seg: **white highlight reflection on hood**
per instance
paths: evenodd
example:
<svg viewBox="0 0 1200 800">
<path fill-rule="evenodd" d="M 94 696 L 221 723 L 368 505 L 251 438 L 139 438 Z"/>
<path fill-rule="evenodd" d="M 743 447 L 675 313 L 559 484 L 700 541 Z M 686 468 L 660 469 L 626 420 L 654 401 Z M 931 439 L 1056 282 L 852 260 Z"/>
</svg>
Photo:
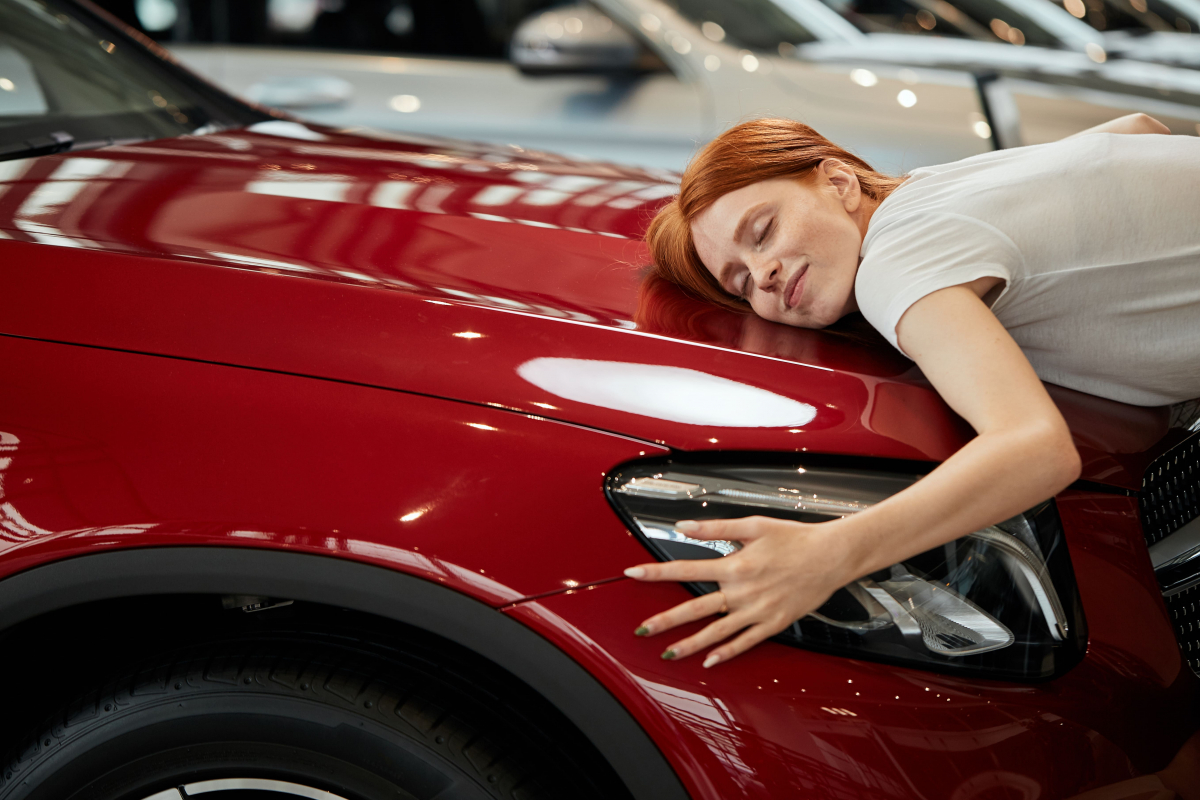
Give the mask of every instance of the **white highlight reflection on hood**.
<svg viewBox="0 0 1200 800">
<path fill-rule="evenodd" d="M 250 131 L 261 134 L 306 141 L 326 141 L 328 137 L 297 122 L 285 120 L 270 120 L 256 123 L 248 127 Z"/>
<path fill-rule="evenodd" d="M 546 357 L 533 359 L 518 367 L 518 374 L 528 382 L 559 397 L 583 403 L 669 421 L 702 426 L 755 428 L 804 426 L 816 416 L 815 407 L 769 391 L 691 369 L 647 364 Z"/>
</svg>

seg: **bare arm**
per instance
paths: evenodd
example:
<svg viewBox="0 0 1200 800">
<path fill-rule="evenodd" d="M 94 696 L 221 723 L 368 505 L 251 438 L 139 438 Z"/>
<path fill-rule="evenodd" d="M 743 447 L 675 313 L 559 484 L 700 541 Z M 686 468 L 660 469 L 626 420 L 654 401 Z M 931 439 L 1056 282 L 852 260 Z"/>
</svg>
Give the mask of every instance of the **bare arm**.
<svg viewBox="0 0 1200 800">
<path fill-rule="evenodd" d="M 1143 113 L 1134 113 L 1107 122 L 1066 137 L 1068 139 L 1094 133 L 1139 134 L 1171 134 L 1170 129 L 1161 122 Z"/>
<path fill-rule="evenodd" d="M 729 612 L 699 632 L 670 645 L 663 657 L 679 659 L 737 635 L 709 653 L 705 666 L 731 659 L 820 606 L 835 590 L 857 578 L 1014 515 L 1059 492 L 1079 476 L 1080 465 L 1067 426 L 1018 346 L 970 286 L 958 286 L 937 291 L 913 305 L 898 324 L 899 343 L 917 362 L 948 404 L 971 423 L 979 435 L 917 484 L 860 513 L 827 523 L 809 524 L 757 517 L 679 525 L 694 538 L 739 540 L 746 544 L 741 551 L 722 559 L 638 565 L 626 574 L 643 580 L 718 581 Z M 719 612 L 722 598 L 707 594 L 650 618 L 642 626 L 651 635 Z"/>
<path fill-rule="evenodd" d="M 868 548 L 858 560 L 873 571 L 900 559 L 877 563 L 905 548 L 904 558 L 1012 516 L 1053 495 L 1078 478 L 1081 463 L 1064 420 L 1021 350 L 984 303 L 969 288 L 959 285 L 933 293 L 912 306 L 896 327 L 901 346 L 917 363 L 945 401 L 980 434 L 914 487 L 863 513 L 876 517 L 902 516 L 914 530 L 913 547 L 881 546 L 888 553 L 871 554 L 869 536 L 862 537 Z"/>
</svg>

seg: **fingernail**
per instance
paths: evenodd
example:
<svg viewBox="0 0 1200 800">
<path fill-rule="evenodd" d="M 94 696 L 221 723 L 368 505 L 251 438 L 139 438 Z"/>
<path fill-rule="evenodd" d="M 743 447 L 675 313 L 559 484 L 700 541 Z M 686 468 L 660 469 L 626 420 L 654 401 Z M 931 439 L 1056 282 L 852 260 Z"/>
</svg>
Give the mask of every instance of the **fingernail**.
<svg viewBox="0 0 1200 800">
<path fill-rule="evenodd" d="M 643 578 L 646 574 L 646 570 L 641 567 L 631 567 L 624 570 L 624 574 L 628 577 L 638 579 Z"/>
<path fill-rule="evenodd" d="M 694 532 L 700 529 L 700 525 L 697 521 L 689 520 L 682 520 L 676 522 L 674 526 L 677 531 L 684 532 Z"/>
<path fill-rule="evenodd" d="M 646 624 L 638 627 L 635 631 L 635 635 L 640 637 L 649 635 L 650 631 Z"/>
<path fill-rule="evenodd" d="M 711 653 L 705 660 L 703 663 L 703 668 L 709 668 L 714 665 L 720 662 L 721 658 L 719 654 L 715 653 Z"/>
<path fill-rule="evenodd" d="M 661 658 L 664 660 L 672 660 L 676 658 L 676 653 L 674 649 L 668 649 L 662 653 Z"/>
</svg>

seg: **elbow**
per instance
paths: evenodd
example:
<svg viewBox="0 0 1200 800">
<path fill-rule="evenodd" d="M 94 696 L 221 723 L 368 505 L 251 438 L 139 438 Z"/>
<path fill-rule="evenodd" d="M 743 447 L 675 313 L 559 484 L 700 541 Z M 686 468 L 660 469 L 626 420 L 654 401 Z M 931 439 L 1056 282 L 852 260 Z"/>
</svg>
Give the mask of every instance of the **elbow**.
<svg viewBox="0 0 1200 800">
<path fill-rule="evenodd" d="M 1071 434 L 1062 418 L 1040 420 L 1022 425 L 1019 434 L 1010 439 L 1016 447 L 1017 457 L 1023 466 L 1024 474 L 1037 485 L 1046 497 L 1054 496 L 1079 479 L 1082 471 L 1082 461 Z"/>
<path fill-rule="evenodd" d="M 1078 451 L 1072 442 L 1068 439 L 1065 449 L 1062 456 L 1063 460 L 1061 477 L 1062 487 L 1059 491 L 1066 488 L 1079 479 L 1082 473 L 1082 461 Z"/>
<path fill-rule="evenodd" d="M 1069 430 L 1064 427 L 1047 440 L 1048 449 L 1043 452 L 1048 472 L 1047 482 L 1053 485 L 1052 494 L 1057 494 L 1080 478 L 1082 471 L 1082 461 Z"/>
<path fill-rule="evenodd" d="M 1129 116 L 1132 133 L 1170 134 L 1170 129 L 1163 123 L 1147 114 L 1140 112 Z"/>
</svg>

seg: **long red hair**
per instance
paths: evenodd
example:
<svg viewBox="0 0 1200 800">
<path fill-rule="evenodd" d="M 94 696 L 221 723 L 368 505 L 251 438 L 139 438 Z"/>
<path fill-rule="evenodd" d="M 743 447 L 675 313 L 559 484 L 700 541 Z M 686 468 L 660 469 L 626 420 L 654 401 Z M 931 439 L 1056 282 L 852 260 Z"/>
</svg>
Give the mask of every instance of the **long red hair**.
<svg viewBox="0 0 1200 800">
<path fill-rule="evenodd" d="M 904 180 L 876 172 L 866 161 L 830 141 L 805 124 L 787 119 L 758 119 L 734 126 L 709 143 L 696 155 L 683 173 L 679 195 L 660 208 L 649 226 L 645 237 L 652 256 L 651 272 L 680 286 L 691 294 L 733 310 L 750 311 L 748 304 L 726 293 L 700 260 L 691 235 L 691 224 L 700 213 L 723 195 L 758 182 L 782 178 L 806 179 L 821 162 L 827 159 L 838 159 L 853 170 L 864 194 L 881 201 Z"/>
</svg>

